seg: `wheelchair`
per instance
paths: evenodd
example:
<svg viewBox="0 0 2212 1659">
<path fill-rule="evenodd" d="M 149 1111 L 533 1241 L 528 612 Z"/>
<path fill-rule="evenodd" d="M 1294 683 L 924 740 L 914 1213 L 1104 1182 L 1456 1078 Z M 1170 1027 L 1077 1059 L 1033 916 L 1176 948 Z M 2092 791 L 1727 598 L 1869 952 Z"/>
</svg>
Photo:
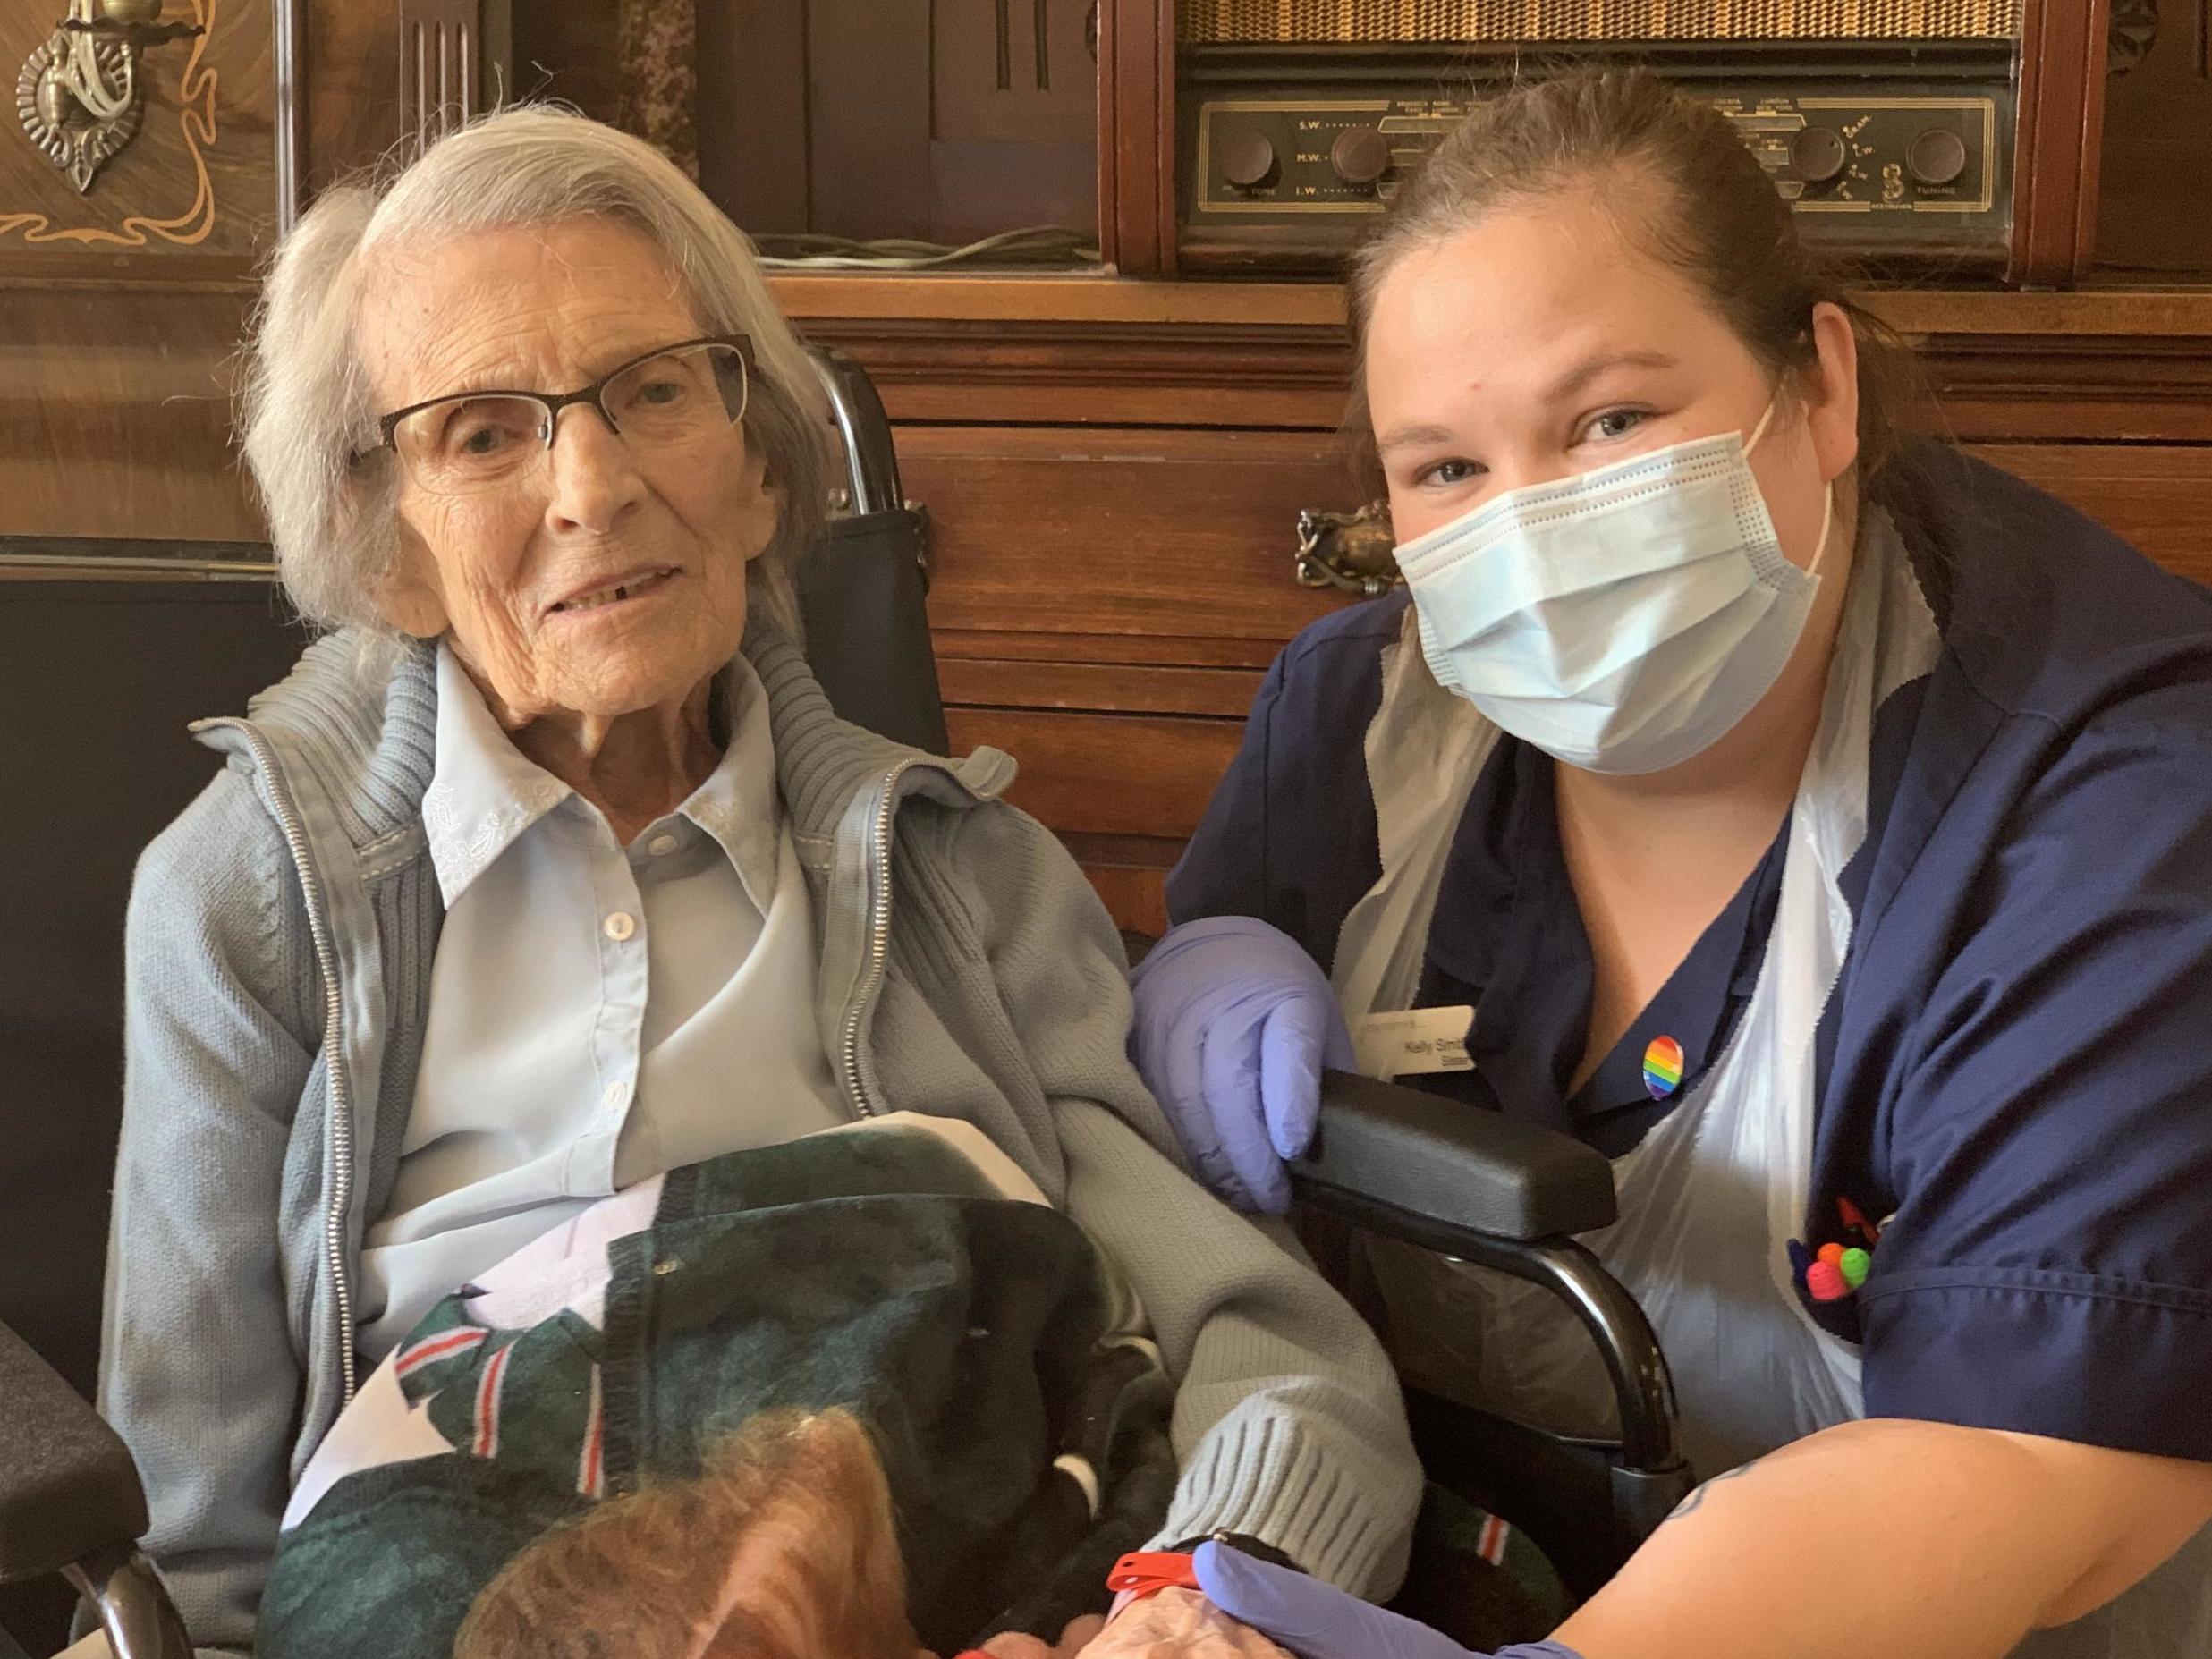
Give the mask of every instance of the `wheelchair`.
<svg viewBox="0 0 2212 1659">
<path fill-rule="evenodd" d="M 0 1591 L 58 1577 L 96 1616 L 118 1659 L 190 1659 L 191 1649 L 157 1574 L 134 1545 L 148 1524 L 145 1495 L 127 1448 L 85 1402 L 95 1367 L 107 1169 L 112 1166 L 119 1097 L 120 920 L 132 859 L 205 779 L 204 756 L 174 728 L 191 716 L 231 708 L 289 669 L 305 638 L 284 622 L 266 577 L 248 580 L 138 584 L 82 580 L 0 581 L 0 673 L 34 752 L 14 762 L 64 785 L 48 813 L 11 823 L 0 891 L 30 947 L 0 972 L 0 1119 L 23 1127 L 24 1143 L 0 1164 Z M 1673 1387 L 1655 1334 L 1633 1299 L 1572 1236 L 1611 1223 L 1616 1211 L 1610 1164 L 1602 1155 L 1564 1136 L 1407 1088 L 1329 1073 L 1315 1149 L 1292 1169 L 1301 1208 L 1543 1285 L 1570 1306 L 1603 1356 L 1618 1408 L 1617 1441 L 1561 1440 L 1426 1395 L 1410 1397 L 1418 1445 L 1432 1477 L 1509 1518 L 1545 1549 L 1572 1594 L 1597 1589 L 1689 1491 L 1692 1477 L 1676 1446 Z M 841 352 L 815 351 L 847 463 L 834 519 L 805 565 L 801 592 L 810 660 L 840 715 L 934 753 L 949 748 L 926 620 L 926 521 L 902 496 L 888 420 L 868 376 Z"/>
</svg>

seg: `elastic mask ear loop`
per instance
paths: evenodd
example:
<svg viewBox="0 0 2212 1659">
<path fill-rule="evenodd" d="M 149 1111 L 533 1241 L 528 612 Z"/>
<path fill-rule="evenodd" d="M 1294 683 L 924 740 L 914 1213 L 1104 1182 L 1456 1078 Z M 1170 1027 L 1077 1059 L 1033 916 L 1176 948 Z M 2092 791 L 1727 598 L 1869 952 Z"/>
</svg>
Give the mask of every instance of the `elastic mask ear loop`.
<svg viewBox="0 0 2212 1659">
<path fill-rule="evenodd" d="M 1835 484 L 1831 480 L 1826 487 L 1822 524 L 1813 559 L 1805 569 L 1808 577 L 1817 576 L 1826 548 L 1829 535 L 1833 526 L 1835 504 Z M 1777 389 L 1744 445 L 1743 453 L 1747 459 L 1761 440 L 1771 423 L 1780 402 Z"/>
<path fill-rule="evenodd" d="M 1817 577 L 1820 564 L 1824 557 L 1835 516 L 1835 486 L 1832 480 L 1826 484 L 1824 495 L 1824 512 L 1820 532 L 1813 558 L 1806 568 L 1808 578 Z"/>
<path fill-rule="evenodd" d="M 1772 421 L 1779 402 L 1779 391 L 1777 390 L 1755 427 L 1751 435 L 1743 446 L 1743 453 L 1747 459 L 1761 440 Z"/>
</svg>

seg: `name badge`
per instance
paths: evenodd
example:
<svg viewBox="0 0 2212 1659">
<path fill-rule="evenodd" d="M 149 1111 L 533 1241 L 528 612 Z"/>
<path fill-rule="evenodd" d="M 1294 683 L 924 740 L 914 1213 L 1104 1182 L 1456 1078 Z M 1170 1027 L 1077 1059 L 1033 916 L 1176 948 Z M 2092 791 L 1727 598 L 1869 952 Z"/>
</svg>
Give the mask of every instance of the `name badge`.
<svg viewBox="0 0 2212 1659">
<path fill-rule="evenodd" d="M 1400 1076 L 1468 1071 L 1474 1067 L 1465 1047 L 1474 1012 L 1470 1005 L 1458 1005 L 1372 1014 L 1352 1022 L 1356 1069 L 1360 1074 L 1386 1082 Z"/>
</svg>

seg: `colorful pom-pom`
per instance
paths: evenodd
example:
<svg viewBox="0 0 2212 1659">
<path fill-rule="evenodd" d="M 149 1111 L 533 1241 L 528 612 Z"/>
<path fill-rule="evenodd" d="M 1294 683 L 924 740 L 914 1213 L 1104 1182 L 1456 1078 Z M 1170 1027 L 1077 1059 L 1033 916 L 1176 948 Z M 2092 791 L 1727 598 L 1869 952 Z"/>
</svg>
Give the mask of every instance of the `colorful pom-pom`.
<svg viewBox="0 0 2212 1659">
<path fill-rule="evenodd" d="M 1825 1303 L 1839 1300 L 1850 1293 L 1850 1288 L 1842 1271 L 1835 1265 L 1824 1259 L 1816 1261 L 1807 1274 L 1807 1288 L 1814 1301 Z"/>
<path fill-rule="evenodd" d="M 1864 1248 L 1852 1248 L 1843 1253 L 1838 1265 L 1844 1282 L 1853 1291 L 1859 1289 L 1865 1282 L 1870 1268 L 1871 1255 Z"/>
<path fill-rule="evenodd" d="M 1818 1260 L 1841 1271 L 1841 1266 L 1845 1252 L 1845 1247 L 1838 1242 L 1830 1242 L 1820 1247 L 1817 1254 Z"/>
</svg>

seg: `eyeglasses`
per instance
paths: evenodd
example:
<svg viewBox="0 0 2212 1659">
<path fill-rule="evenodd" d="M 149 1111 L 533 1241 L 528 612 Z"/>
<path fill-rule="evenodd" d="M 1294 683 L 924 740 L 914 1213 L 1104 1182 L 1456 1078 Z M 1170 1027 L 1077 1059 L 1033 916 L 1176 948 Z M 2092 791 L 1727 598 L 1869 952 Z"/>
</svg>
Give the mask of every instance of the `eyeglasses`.
<svg viewBox="0 0 2212 1659">
<path fill-rule="evenodd" d="M 636 449 L 668 448 L 725 432 L 742 419 L 748 403 L 752 348 L 746 335 L 729 335 L 680 343 L 628 360 L 589 386 L 561 395 L 498 389 L 449 394 L 386 414 L 378 421 L 383 448 L 393 450 L 419 486 L 439 495 L 462 495 L 513 484 L 543 464 L 553 444 L 561 411 L 576 403 L 594 406 L 611 429 Z"/>
</svg>

